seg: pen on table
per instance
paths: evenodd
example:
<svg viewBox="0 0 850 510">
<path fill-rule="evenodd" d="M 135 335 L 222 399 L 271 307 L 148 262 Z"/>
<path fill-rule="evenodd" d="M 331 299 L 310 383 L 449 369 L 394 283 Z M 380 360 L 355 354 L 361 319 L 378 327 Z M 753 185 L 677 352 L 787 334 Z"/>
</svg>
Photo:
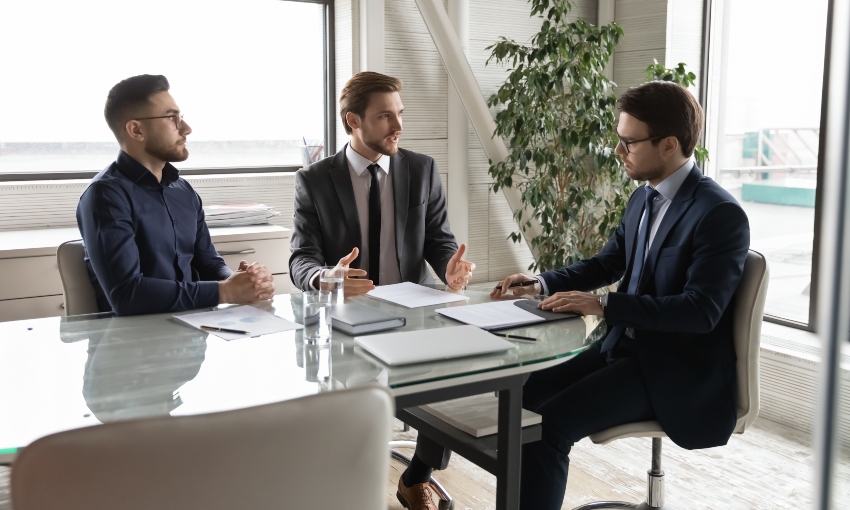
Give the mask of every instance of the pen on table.
<svg viewBox="0 0 850 510">
<path fill-rule="evenodd" d="M 210 326 L 200 325 L 200 329 L 207 331 L 219 332 L 236 334 L 247 335 L 250 333 L 242 330 L 230 329 Z"/>
<path fill-rule="evenodd" d="M 528 280 L 520 282 L 513 283 L 508 287 L 511 288 L 516 287 L 533 285 L 539 281 L 537 280 Z M 500 289 L 502 285 L 498 285 L 493 289 Z"/>
<path fill-rule="evenodd" d="M 522 336 L 503 333 L 495 333 L 491 332 L 492 334 L 503 337 L 510 340 L 514 340 L 530 342 L 537 342 L 538 340 L 537 338 Z"/>
</svg>

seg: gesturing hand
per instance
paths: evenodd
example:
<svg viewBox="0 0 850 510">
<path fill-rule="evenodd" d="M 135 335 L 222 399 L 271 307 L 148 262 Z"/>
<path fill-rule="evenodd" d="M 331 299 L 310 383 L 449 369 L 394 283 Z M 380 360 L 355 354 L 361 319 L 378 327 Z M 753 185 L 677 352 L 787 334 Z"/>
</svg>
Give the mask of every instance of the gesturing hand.
<svg viewBox="0 0 850 510">
<path fill-rule="evenodd" d="M 446 281 L 449 287 L 455 290 L 459 290 L 468 284 L 470 277 L 476 266 L 471 262 L 463 260 L 467 245 L 462 243 L 459 248 L 449 261 L 446 268 Z"/>
<path fill-rule="evenodd" d="M 349 297 L 362 295 L 376 288 L 370 279 L 356 278 L 353 277 L 367 276 L 367 271 L 360 269 L 349 268 L 350 263 L 354 261 L 359 254 L 359 249 L 356 247 L 347 255 L 338 261 L 337 267 L 345 267 L 345 279 L 343 288 L 344 292 L 344 297 Z"/>
</svg>

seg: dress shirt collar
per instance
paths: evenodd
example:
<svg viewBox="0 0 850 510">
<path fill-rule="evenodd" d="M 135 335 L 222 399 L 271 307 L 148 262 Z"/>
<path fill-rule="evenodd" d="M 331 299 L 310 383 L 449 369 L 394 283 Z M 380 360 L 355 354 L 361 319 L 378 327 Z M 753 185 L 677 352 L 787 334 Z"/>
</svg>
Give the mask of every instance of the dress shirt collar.
<svg viewBox="0 0 850 510">
<path fill-rule="evenodd" d="M 356 173 L 360 177 L 369 165 L 373 164 L 373 162 L 356 152 L 349 142 L 346 146 L 346 158 L 350 166 Z M 387 174 L 389 173 L 390 165 L 390 158 L 388 155 L 382 154 L 376 163 Z"/>
<path fill-rule="evenodd" d="M 122 150 L 119 154 L 116 160 L 117 166 L 120 172 L 126 177 L 135 183 L 141 185 L 148 185 L 156 187 L 168 187 L 173 183 L 179 179 L 179 171 L 170 163 L 166 163 L 163 169 L 161 182 L 157 182 L 156 177 L 144 166 Z"/>
<path fill-rule="evenodd" d="M 686 179 L 695 164 L 690 158 L 688 161 L 672 174 L 657 185 L 655 189 L 664 197 L 668 200 L 672 201 Z M 646 186 L 651 189 L 651 186 L 647 182 Z"/>
</svg>

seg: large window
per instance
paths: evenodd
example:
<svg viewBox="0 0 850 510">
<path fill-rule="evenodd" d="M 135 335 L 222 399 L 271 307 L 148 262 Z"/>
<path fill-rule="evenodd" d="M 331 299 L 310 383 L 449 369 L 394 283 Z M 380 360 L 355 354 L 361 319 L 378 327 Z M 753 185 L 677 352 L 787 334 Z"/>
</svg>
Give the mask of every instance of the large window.
<svg viewBox="0 0 850 510">
<path fill-rule="evenodd" d="M 46 173 L 99 171 L 116 157 L 118 146 L 102 115 L 108 90 L 121 79 L 140 74 L 163 74 L 170 80 L 171 92 L 193 130 L 188 140 L 190 158 L 179 165 L 181 169 L 284 167 L 302 165 L 300 144 L 324 145 L 326 118 L 324 3 L 271 0 L 146 0 L 140 3 L 109 0 L 81 0 L 70 2 L 3 1 L 0 5 L 0 46 L 3 50 L 0 90 L 0 174 L 30 173 L 35 178 Z"/>
<path fill-rule="evenodd" d="M 781 7 L 773 0 L 726 0 L 715 22 L 721 25 L 711 33 L 722 37 L 712 39 L 711 68 L 717 74 L 709 101 L 716 105 L 710 111 L 708 131 L 711 157 L 708 173 L 735 195 L 748 214 L 751 228 L 751 247 L 765 255 L 770 265 L 770 277 L 765 313 L 778 320 L 807 327 L 811 324 L 812 273 L 822 95 L 824 79 L 824 57 L 828 0 L 814 0 L 804 3 L 785 2 Z"/>
</svg>

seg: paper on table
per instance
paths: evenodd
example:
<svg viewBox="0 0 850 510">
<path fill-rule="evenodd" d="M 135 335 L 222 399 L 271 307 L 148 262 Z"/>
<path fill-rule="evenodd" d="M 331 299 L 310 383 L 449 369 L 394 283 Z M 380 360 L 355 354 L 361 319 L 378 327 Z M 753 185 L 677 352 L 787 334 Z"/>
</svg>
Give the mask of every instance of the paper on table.
<svg viewBox="0 0 850 510">
<path fill-rule="evenodd" d="M 225 340 L 232 340 L 240 338 L 252 337 L 303 328 L 302 325 L 294 323 L 265 311 L 249 306 L 239 306 L 204 312 L 180 315 L 174 315 L 175 318 L 199 329 L 201 325 L 247 331 L 248 335 L 220 332 L 209 332 Z"/>
<path fill-rule="evenodd" d="M 456 320 L 485 329 L 494 329 L 546 321 L 545 319 L 515 306 L 513 299 L 509 301 L 498 301 L 466 306 L 437 309 L 438 313 Z"/>
<path fill-rule="evenodd" d="M 365 295 L 378 299 L 394 303 L 409 308 L 414 308 L 449 303 L 468 299 L 467 297 L 438 290 L 409 282 L 400 283 L 377 287 Z"/>
</svg>

